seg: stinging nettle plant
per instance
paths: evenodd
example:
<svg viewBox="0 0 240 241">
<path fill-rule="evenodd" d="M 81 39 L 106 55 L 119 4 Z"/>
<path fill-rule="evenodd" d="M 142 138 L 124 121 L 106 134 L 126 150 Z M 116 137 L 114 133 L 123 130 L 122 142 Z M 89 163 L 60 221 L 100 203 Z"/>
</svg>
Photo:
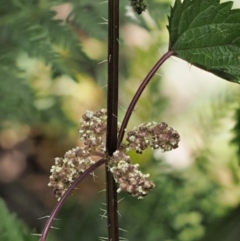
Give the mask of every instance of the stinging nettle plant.
<svg viewBox="0 0 240 241">
<path fill-rule="evenodd" d="M 123 191 L 139 199 L 145 197 L 156 185 L 149 179 L 149 175 L 141 172 L 138 164 L 133 165 L 128 154 L 129 150 L 135 150 L 139 155 L 148 147 L 155 149 L 160 148 L 164 151 L 169 151 L 178 147 L 180 136 L 176 131 L 165 123 L 150 122 L 142 124 L 130 131 L 126 130 L 128 122 L 137 102 L 148 83 L 162 64 L 173 55 L 196 66 L 231 82 L 240 83 L 240 9 L 232 9 L 233 2 L 222 3 L 218 0 L 176 0 L 170 12 L 168 28 L 169 34 L 169 47 L 167 52 L 161 57 L 142 82 L 135 94 L 127 110 L 122 123 L 118 123 L 118 64 L 119 58 L 118 54 L 119 38 L 119 0 L 109 0 L 108 5 L 109 16 L 108 21 L 108 90 L 107 109 L 96 111 L 87 111 L 82 117 L 80 122 L 79 135 L 84 144 L 82 147 L 77 147 L 66 152 L 63 158 L 59 157 L 55 158 L 55 163 L 52 167 L 49 185 L 53 189 L 58 202 L 44 228 L 40 241 L 45 241 L 52 222 L 64 202 L 78 183 L 100 166 L 106 164 L 106 190 L 108 225 L 108 240 L 115 241 L 119 240 L 118 228 L 117 193 Z M 145 0 L 131 0 L 130 3 L 136 13 L 140 14 L 145 11 L 148 6 Z M 122 141 L 126 131 L 126 141 Z M 99 157 L 97 161 L 91 157 Z"/>
</svg>

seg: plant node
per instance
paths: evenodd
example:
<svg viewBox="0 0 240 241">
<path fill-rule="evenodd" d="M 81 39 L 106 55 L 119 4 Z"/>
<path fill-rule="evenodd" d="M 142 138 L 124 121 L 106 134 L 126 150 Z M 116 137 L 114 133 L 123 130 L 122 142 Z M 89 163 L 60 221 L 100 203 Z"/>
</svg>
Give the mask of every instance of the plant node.
<svg viewBox="0 0 240 241">
<path fill-rule="evenodd" d="M 155 186 L 152 182 L 148 180 L 149 174 L 144 174 L 138 170 L 139 164 L 132 165 L 130 162 L 130 157 L 126 154 L 130 150 L 134 150 L 140 154 L 148 147 L 155 149 L 160 148 L 165 151 L 169 151 L 178 147 L 180 137 L 178 133 L 164 122 L 158 123 L 154 122 L 150 122 L 140 125 L 127 133 L 126 144 L 121 144 L 116 152 L 113 153 L 113 156 L 107 156 L 105 148 L 105 144 L 104 135 L 106 131 L 107 121 L 107 113 L 105 109 L 94 112 L 88 111 L 81 117 L 79 132 L 81 140 L 84 142 L 84 146 L 75 148 L 66 152 L 63 158 L 59 157 L 55 158 L 55 165 L 53 165 L 50 171 L 51 173 L 49 185 L 53 188 L 56 197 L 58 201 L 74 181 L 90 167 L 96 162 L 90 156 L 99 156 L 109 160 L 108 162 L 109 168 L 112 173 L 115 180 L 119 185 L 118 192 L 122 191 L 126 191 L 132 196 L 140 199 L 147 195 L 150 190 Z"/>
</svg>

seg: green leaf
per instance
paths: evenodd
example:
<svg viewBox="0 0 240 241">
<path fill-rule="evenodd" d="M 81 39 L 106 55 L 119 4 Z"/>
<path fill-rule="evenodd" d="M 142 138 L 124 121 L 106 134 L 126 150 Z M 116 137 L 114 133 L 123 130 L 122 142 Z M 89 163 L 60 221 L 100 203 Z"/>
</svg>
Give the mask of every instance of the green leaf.
<svg viewBox="0 0 240 241">
<path fill-rule="evenodd" d="M 227 2 L 220 4 L 219 0 L 184 0 L 182 3 L 180 0 L 176 0 L 174 7 L 171 8 L 171 13 L 169 19 L 169 24 L 168 28 L 170 35 L 170 40 L 169 51 L 173 51 L 174 55 L 200 68 L 210 72 L 220 77 L 230 81 L 240 83 L 240 9 L 231 9 L 234 2 Z"/>
</svg>

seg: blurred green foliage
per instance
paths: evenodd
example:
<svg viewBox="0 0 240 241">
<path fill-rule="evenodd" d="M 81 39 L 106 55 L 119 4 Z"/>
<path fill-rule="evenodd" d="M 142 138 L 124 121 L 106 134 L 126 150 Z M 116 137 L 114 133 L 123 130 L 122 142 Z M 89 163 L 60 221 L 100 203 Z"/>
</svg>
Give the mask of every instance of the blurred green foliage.
<svg viewBox="0 0 240 241">
<path fill-rule="evenodd" d="M 106 65 L 99 63 L 106 59 L 107 39 L 107 6 L 105 1 L 71 0 L 67 2 L 59 0 L 52 1 L 38 0 L 0 0 L 0 130 L 16 126 L 27 125 L 31 128 L 36 127 L 48 136 L 46 130 L 57 131 L 59 136 L 65 140 L 77 140 L 77 124 L 82 112 L 89 108 L 103 108 L 105 104 Z M 239 170 L 235 161 L 240 155 L 232 146 L 225 146 L 220 136 L 226 125 L 222 120 L 227 117 L 231 122 L 237 122 L 231 137 L 238 146 L 240 142 L 240 116 L 239 106 L 231 107 L 232 102 L 238 103 L 239 99 L 237 91 L 230 91 L 230 95 L 220 100 L 217 96 L 209 114 L 206 105 L 197 110 L 202 114 L 194 112 L 193 115 L 198 115 L 199 121 L 189 139 L 194 139 L 197 130 L 204 145 L 195 148 L 191 156 L 192 163 L 186 168 L 180 169 L 167 164 L 162 157 L 154 158 L 150 152 L 140 156 L 133 155 L 134 161 L 142 164 L 156 182 L 156 188 L 143 200 L 136 200 L 127 196 L 120 204 L 120 227 L 128 232 L 121 231 L 121 235 L 129 240 L 147 241 L 211 241 L 239 241 L 239 235 L 235 235 L 239 227 L 238 220 L 239 190 Z M 131 11 L 128 0 L 121 0 L 120 5 L 121 16 L 120 57 L 120 102 L 119 115 L 121 120 L 130 101 L 139 84 L 159 57 L 162 50 L 167 44 L 166 26 L 170 1 L 149 0 L 149 9 L 146 14 L 139 16 Z M 59 215 L 60 220 L 55 223 L 59 230 L 51 231 L 57 241 L 69 241 L 82 240 L 93 241 L 106 235 L 106 221 L 104 217 L 104 197 L 100 195 L 80 205 L 74 198 L 65 205 Z M 155 76 L 138 103 L 139 110 L 135 111 L 129 126 L 152 120 L 172 119 L 168 100 L 162 92 L 161 77 Z M 30 232 L 8 213 L 5 206 L 0 206 L 1 218 L 0 240 L 37 240 L 31 237 Z M 180 117 L 183 123 L 190 129 L 188 118 L 184 112 Z M 223 234 L 214 230 L 223 230 L 224 226 L 228 230 Z M 66 8 L 68 9 L 66 17 L 62 11 Z M 57 145 L 54 139 L 49 146 Z M 238 113 L 233 117 L 234 112 Z"/>
<path fill-rule="evenodd" d="M 239 162 L 240 164 L 240 107 L 236 109 L 236 115 L 235 113 L 236 123 L 234 129 L 234 131 L 235 135 L 233 139 L 233 143 L 235 143 L 238 149 L 237 151 Z"/>
<path fill-rule="evenodd" d="M 10 214 L 3 200 L 1 198 L 0 200 L 0 217 L 1 215 L 0 224 L 0 240 L 9 241 L 16 241 L 14 240 L 23 241 L 36 241 L 37 239 L 38 238 L 34 237 L 30 231 L 22 221 L 18 220 L 14 214 Z"/>
</svg>

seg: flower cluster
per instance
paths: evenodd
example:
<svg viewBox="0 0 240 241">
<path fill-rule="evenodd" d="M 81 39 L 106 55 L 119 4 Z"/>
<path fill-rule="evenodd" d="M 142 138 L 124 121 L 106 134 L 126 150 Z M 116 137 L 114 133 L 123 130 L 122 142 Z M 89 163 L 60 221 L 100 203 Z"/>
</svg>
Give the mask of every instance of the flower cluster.
<svg viewBox="0 0 240 241">
<path fill-rule="evenodd" d="M 81 147 L 77 147 L 65 153 L 64 158 L 58 158 L 60 157 L 55 158 L 55 165 L 53 165 L 50 171 L 51 172 L 50 181 L 48 185 L 52 187 L 54 191 L 55 197 L 59 200 L 66 191 L 71 184 L 86 170 L 92 165 L 96 162 L 89 157 L 87 157 L 86 151 L 82 148 Z"/>
<path fill-rule="evenodd" d="M 105 108 L 101 110 L 96 112 L 88 111 L 82 117 L 80 121 L 80 125 L 79 132 L 81 140 L 84 142 L 84 147 L 78 147 L 71 150 L 65 153 L 64 158 L 55 157 L 55 165 L 53 165 L 50 171 L 51 172 L 50 181 L 48 185 L 52 187 L 54 191 L 56 198 L 59 200 L 73 182 L 86 170 L 95 163 L 90 156 L 102 154 L 105 152 L 104 136 L 106 129 L 106 123 L 107 117 Z"/>
<path fill-rule="evenodd" d="M 133 7 L 134 11 L 138 13 L 139 14 L 140 14 L 144 11 L 145 11 L 148 5 L 147 4 L 145 0 L 131 0 L 131 6 Z"/>
<path fill-rule="evenodd" d="M 118 192 L 124 191 L 129 193 L 131 196 L 136 197 L 139 199 L 143 198 L 147 195 L 149 191 L 155 187 L 154 183 L 148 180 L 149 174 L 144 174 L 140 171 L 138 169 L 139 164 L 132 165 L 130 162 L 130 157 L 125 153 L 122 151 L 117 150 L 110 159 L 109 166 L 115 180 L 119 185 Z"/>
<path fill-rule="evenodd" d="M 84 144 L 89 150 L 94 151 L 100 151 L 104 152 L 105 150 L 104 142 L 103 137 L 105 133 L 106 129 L 107 117 L 107 113 L 106 109 L 102 109 L 102 110 L 94 112 L 90 111 L 87 111 L 82 117 L 80 121 L 80 128 L 79 130 L 80 138 L 84 143 Z"/>
<path fill-rule="evenodd" d="M 119 185 L 118 192 L 122 191 L 126 191 L 132 196 L 139 198 L 143 198 L 155 186 L 152 182 L 148 180 L 149 174 L 144 174 L 138 170 L 138 164 L 132 165 L 130 162 L 130 157 L 125 153 L 129 150 L 136 150 L 137 153 L 141 153 L 149 146 L 153 149 L 161 148 L 166 152 L 178 147 L 178 143 L 180 138 L 178 133 L 172 128 L 165 123 L 159 123 L 151 122 L 143 124 L 127 133 L 127 144 L 121 144 L 118 150 L 111 157 L 107 157 L 105 151 L 105 145 L 104 136 L 106 131 L 107 113 L 105 109 L 102 110 L 94 112 L 88 111 L 81 117 L 79 131 L 80 137 L 84 144 L 84 146 L 75 148 L 65 153 L 64 158 L 55 157 L 55 162 L 50 171 L 51 172 L 50 181 L 48 185 L 52 187 L 57 198 L 59 200 L 73 182 L 91 166 L 96 162 L 90 156 L 99 156 L 109 159 L 109 168 L 112 173 L 115 180 Z"/>
<path fill-rule="evenodd" d="M 180 138 L 179 134 L 172 128 L 170 127 L 165 123 L 164 122 L 160 123 L 152 122 L 148 122 L 150 123 L 143 124 L 136 128 L 135 128 L 127 133 L 127 137 L 126 139 L 128 143 L 127 146 L 129 149 L 136 150 L 136 152 L 141 154 L 149 145 L 152 149 L 156 149 L 160 148 L 164 150 L 165 151 L 169 151 L 178 147 L 178 145 Z"/>
</svg>

